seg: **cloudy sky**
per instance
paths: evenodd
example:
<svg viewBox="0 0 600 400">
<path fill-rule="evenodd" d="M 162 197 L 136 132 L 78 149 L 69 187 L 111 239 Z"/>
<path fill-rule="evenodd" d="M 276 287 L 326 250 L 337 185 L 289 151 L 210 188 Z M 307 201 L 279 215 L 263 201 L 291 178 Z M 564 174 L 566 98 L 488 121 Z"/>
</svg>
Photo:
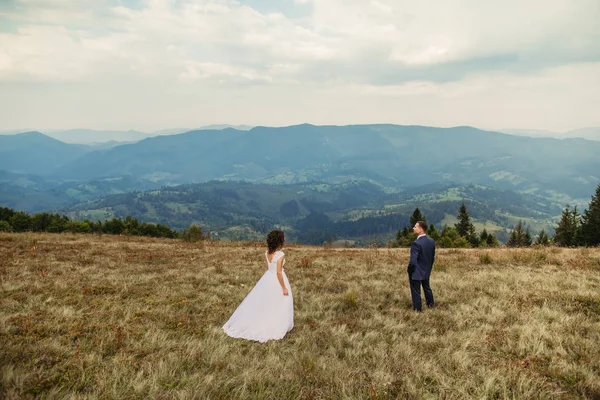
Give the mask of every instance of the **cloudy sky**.
<svg viewBox="0 0 600 400">
<path fill-rule="evenodd" d="M 0 0 L 0 129 L 49 128 L 135 129 L 146 130 L 199 126 L 216 123 L 280 126 L 307 122 L 315 124 L 394 123 L 442 126 L 470 125 L 489 129 L 522 128 L 563 131 L 600 124 L 600 0 L 514 0 L 492 1 L 470 0 L 247 0 Z"/>
</svg>

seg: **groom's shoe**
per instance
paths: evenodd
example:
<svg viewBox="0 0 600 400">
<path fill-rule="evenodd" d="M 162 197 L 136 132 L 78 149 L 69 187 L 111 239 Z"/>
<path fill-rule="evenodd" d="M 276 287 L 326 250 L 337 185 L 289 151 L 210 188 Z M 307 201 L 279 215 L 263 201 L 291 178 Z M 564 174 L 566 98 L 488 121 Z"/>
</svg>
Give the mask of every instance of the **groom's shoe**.
<svg viewBox="0 0 600 400">
<path fill-rule="evenodd" d="M 427 306 L 428 308 L 432 309 L 436 307 L 435 304 L 431 303 L 433 304 L 427 304 Z"/>
</svg>

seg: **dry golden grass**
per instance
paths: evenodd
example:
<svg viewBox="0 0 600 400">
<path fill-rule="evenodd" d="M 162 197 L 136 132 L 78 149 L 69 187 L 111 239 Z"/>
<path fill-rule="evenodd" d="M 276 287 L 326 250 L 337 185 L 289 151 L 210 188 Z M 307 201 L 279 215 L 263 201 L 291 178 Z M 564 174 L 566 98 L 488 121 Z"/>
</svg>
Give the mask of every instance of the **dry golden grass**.
<svg viewBox="0 0 600 400">
<path fill-rule="evenodd" d="M 197 245 L 174 240 L 106 236 L 31 234 L 0 234 L 0 398 L 192 398 L 235 399 L 442 398 L 446 399 L 489 398 L 533 399 L 568 398 L 600 398 L 600 249 L 540 249 L 440 250 L 431 283 L 439 308 L 418 314 L 411 311 L 406 271 L 407 249 L 326 249 L 314 247 L 287 247 L 287 269 L 295 300 L 295 328 L 281 341 L 262 344 L 228 338 L 220 328 L 264 271 L 262 246 L 250 243 Z"/>
</svg>

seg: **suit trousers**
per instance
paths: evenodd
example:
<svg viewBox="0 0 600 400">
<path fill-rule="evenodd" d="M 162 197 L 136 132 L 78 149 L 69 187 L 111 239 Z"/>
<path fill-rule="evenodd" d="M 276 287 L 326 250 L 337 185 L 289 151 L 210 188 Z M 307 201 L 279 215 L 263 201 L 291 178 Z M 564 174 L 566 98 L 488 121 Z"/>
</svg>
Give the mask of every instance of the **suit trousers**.
<svg viewBox="0 0 600 400">
<path fill-rule="evenodd" d="M 426 303 L 429 308 L 434 307 L 434 299 L 432 291 L 430 285 L 429 279 L 423 280 L 412 280 L 409 273 L 409 279 L 411 292 L 412 304 L 414 310 L 421 312 L 422 310 L 421 290 L 421 286 L 423 287 L 423 291 L 425 296 Z"/>
</svg>

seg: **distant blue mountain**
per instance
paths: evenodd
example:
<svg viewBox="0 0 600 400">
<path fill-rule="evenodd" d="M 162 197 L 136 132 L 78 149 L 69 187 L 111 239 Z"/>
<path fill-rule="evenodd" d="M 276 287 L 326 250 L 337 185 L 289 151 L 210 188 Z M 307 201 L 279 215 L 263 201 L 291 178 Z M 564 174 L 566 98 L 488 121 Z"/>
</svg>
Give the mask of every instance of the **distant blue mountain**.
<svg viewBox="0 0 600 400">
<path fill-rule="evenodd" d="M 133 144 L 119 146 L 108 150 L 92 152 L 55 170 L 55 176 L 65 179 L 88 180 L 111 176 L 130 175 L 139 178 L 149 178 L 170 183 L 204 182 L 214 179 L 242 180 L 273 183 L 295 183 L 313 181 L 339 182 L 350 179 L 368 180 L 386 186 L 403 188 L 437 182 L 477 183 L 519 190 L 553 190 L 576 196 L 588 196 L 600 180 L 600 142 L 579 139 L 561 140 L 556 139 L 523 137 L 479 130 L 471 127 L 439 128 L 420 126 L 374 125 L 336 126 L 316 126 L 305 124 L 280 128 L 256 127 L 246 132 L 232 129 L 216 130 L 199 130 L 177 135 L 152 137 Z"/>
<path fill-rule="evenodd" d="M 337 183 L 352 180 L 366 181 L 387 187 L 402 189 L 434 183 L 461 184 L 474 183 L 518 191 L 563 193 L 571 197 L 588 197 L 600 180 L 600 142 L 576 139 L 533 138 L 480 130 L 472 127 L 438 128 L 422 126 L 379 125 L 317 126 L 306 124 L 279 128 L 257 127 L 247 131 L 233 129 L 192 131 L 187 133 L 147 138 L 138 142 L 101 149 L 90 146 L 66 144 L 37 132 L 0 136 L 0 170 L 24 174 L 42 175 L 54 181 L 85 181 L 127 177 L 137 185 L 133 190 L 147 186 L 143 182 L 164 185 L 206 182 L 212 180 L 243 180 L 257 183 L 286 184 L 309 182 Z"/>
<path fill-rule="evenodd" d="M 49 175 L 58 168 L 73 161 L 92 150 L 92 149 L 81 145 L 67 144 L 55 139 L 49 137 L 39 132 L 27 132 L 25 133 L 10 135 L 0 135 L 0 170 L 28 174 Z"/>
</svg>

